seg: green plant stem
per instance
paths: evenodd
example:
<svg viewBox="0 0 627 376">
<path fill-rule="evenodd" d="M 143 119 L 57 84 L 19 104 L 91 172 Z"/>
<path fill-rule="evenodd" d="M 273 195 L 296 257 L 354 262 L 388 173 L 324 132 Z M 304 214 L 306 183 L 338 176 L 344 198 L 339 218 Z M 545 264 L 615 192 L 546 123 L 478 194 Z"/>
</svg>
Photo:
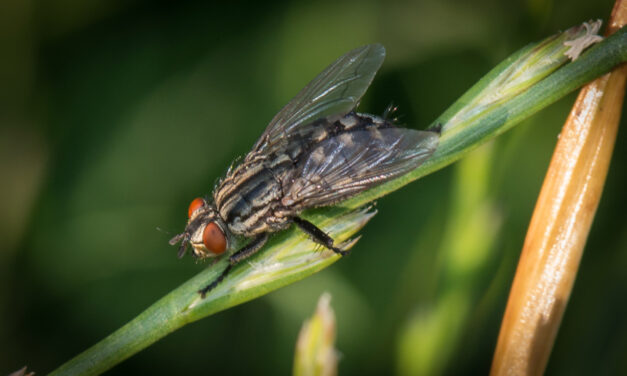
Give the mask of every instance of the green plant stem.
<svg viewBox="0 0 627 376">
<path fill-rule="evenodd" d="M 613 67 L 627 60 L 627 30 L 623 29 L 591 48 L 573 63 L 567 63 L 565 59 L 546 65 L 539 59 L 525 64 L 539 64 L 542 79 L 530 83 L 526 90 L 517 90 L 512 97 L 488 107 L 477 114 L 457 121 L 454 117 L 463 112 L 473 114 L 473 101 L 508 67 L 534 48 L 554 41 L 555 37 L 525 48 L 511 56 L 489 73 L 432 124 L 443 124 L 439 147 L 430 160 L 405 176 L 372 189 L 341 204 L 341 207 L 328 208 L 311 211 L 306 216 L 333 234 L 336 239 L 351 237 L 372 215 L 365 213 L 351 214 L 350 209 L 357 208 L 406 184 L 456 161 L 467 153 L 589 81 L 607 72 Z M 158 301 L 126 325 L 54 371 L 52 375 L 92 375 L 101 373 L 186 324 L 265 294 L 316 272 L 337 261 L 338 256 L 324 252 L 315 253 L 313 244 L 305 241 L 301 232 L 289 230 L 275 236 L 259 255 L 246 265 L 238 265 L 224 282 L 209 293 L 205 299 L 200 299 L 197 290 L 215 278 L 225 265 L 225 259 L 205 270 Z M 297 247 L 303 248 L 301 259 L 294 260 L 290 252 Z M 275 260 L 282 270 L 276 271 L 269 260 Z M 258 260 L 261 267 L 251 264 Z"/>
<path fill-rule="evenodd" d="M 98 343 L 52 372 L 52 375 L 97 375 L 107 370 L 182 326 L 233 306 L 248 301 L 301 279 L 322 269 L 340 258 L 332 252 L 312 251 L 312 243 L 301 232 L 291 229 L 279 234 L 272 239 L 264 249 L 263 256 L 269 267 L 264 266 L 263 262 L 255 263 L 244 263 L 232 271 L 228 278 L 203 299 L 198 294 L 199 289 L 215 279 L 224 268 L 228 261 L 224 259 L 209 267 L 159 300 L 131 321 Z M 358 231 L 375 214 L 367 208 L 358 211 L 335 208 L 327 219 L 318 222 L 322 229 L 331 234 L 338 240 L 344 241 Z M 275 265 L 280 263 L 282 268 L 276 270 Z"/>
</svg>

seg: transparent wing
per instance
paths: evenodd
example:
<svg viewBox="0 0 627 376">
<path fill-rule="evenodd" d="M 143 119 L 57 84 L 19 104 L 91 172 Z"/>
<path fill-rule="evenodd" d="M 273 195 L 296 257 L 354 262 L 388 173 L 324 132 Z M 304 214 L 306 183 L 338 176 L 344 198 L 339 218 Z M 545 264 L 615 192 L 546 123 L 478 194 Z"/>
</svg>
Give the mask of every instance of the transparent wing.
<svg viewBox="0 0 627 376">
<path fill-rule="evenodd" d="M 285 143 L 286 136 L 299 127 L 310 123 L 321 118 L 334 116 L 341 117 L 355 108 L 372 81 L 385 56 L 385 48 L 379 44 L 372 44 L 352 50 L 338 59 L 317 76 L 290 101 L 271 121 L 262 135 L 255 145 L 253 151 L 268 154 Z"/>
<path fill-rule="evenodd" d="M 439 132 L 421 131 L 399 128 L 385 128 L 348 132 L 326 140 L 312 150 L 310 154 L 299 163 L 295 172 L 288 178 L 294 182 L 288 189 L 282 203 L 286 206 L 298 209 L 329 205 L 344 199 L 378 184 L 397 177 L 417 167 L 430 157 L 438 145 Z"/>
</svg>

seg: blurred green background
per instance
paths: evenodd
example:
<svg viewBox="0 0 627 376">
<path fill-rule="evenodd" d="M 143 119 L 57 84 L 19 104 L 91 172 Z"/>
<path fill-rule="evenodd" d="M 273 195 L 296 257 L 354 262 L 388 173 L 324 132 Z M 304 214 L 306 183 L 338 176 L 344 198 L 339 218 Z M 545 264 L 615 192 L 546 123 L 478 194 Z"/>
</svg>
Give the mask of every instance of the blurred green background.
<svg viewBox="0 0 627 376">
<path fill-rule="evenodd" d="M 206 266 L 187 258 L 180 261 L 166 241 L 185 226 L 187 206 L 194 197 L 208 193 L 234 157 L 246 153 L 274 114 L 313 77 L 339 55 L 366 43 L 381 42 L 387 47 L 388 57 L 359 110 L 380 114 L 391 101 L 400 106 L 401 123 L 422 129 L 497 63 L 526 44 L 589 19 L 608 17 L 613 1 L 438 1 L 264 2 L 174 2 L 93 0 L 88 2 L 62 1 L 4 1 L 0 7 L 0 177 L 0 373 L 5 374 L 26 365 L 39 374 L 47 373 L 127 322 L 156 300 Z M 331 292 L 338 325 L 339 372 L 343 375 L 374 375 L 396 373 L 451 374 L 486 374 L 489 369 L 501 318 L 525 233 L 558 134 L 574 98 L 571 94 L 457 164 L 429 176 L 378 201 L 379 214 L 367 225 L 352 255 L 317 275 L 256 300 L 185 327 L 114 368 L 110 374 L 287 374 L 291 369 L 297 332 L 323 291 Z M 624 119 L 605 189 L 547 373 L 560 375 L 627 374 L 627 199 L 625 194 L 627 151 Z"/>
</svg>

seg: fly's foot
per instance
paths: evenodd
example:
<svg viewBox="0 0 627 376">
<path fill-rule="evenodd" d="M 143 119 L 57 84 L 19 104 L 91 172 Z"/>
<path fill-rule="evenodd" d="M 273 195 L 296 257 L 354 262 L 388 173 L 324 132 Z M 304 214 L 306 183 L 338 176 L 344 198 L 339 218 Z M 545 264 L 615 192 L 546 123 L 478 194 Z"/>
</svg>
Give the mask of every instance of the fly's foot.
<svg viewBox="0 0 627 376">
<path fill-rule="evenodd" d="M 335 247 L 327 247 L 335 253 L 338 254 L 343 257 L 346 256 L 347 256 L 350 254 L 350 250 L 345 250 Z"/>
<path fill-rule="evenodd" d="M 214 289 L 228 274 L 230 271 L 233 265 L 232 264 L 228 264 L 227 266 L 215 280 L 205 287 L 198 291 L 198 292 L 204 300 L 207 293 Z"/>
<path fill-rule="evenodd" d="M 333 247 L 332 250 L 336 253 L 341 255 L 342 256 L 347 256 L 350 254 L 350 250 L 357 242 L 361 237 L 362 236 L 357 236 L 357 237 L 349 239 L 339 244 L 338 243 L 338 247 Z"/>
<path fill-rule="evenodd" d="M 219 283 L 222 280 L 218 281 L 217 279 L 205 287 L 198 291 L 198 292 L 203 300 L 204 299 L 207 293 L 214 289 Z"/>
<path fill-rule="evenodd" d="M 212 282 L 212 283 L 200 290 L 198 290 L 198 295 L 199 293 L 202 299 L 204 299 L 205 298 L 207 293 L 217 286 L 217 283 Z"/>
</svg>

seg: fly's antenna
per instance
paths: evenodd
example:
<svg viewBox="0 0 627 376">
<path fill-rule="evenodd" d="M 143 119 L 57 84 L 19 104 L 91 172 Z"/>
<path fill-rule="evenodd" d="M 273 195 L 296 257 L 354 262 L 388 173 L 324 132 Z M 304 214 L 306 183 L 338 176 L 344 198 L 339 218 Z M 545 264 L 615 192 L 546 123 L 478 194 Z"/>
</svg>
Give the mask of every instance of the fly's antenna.
<svg viewBox="0 0 627 376">
<path fill-rule="evenodd" d="M 189 235 L 186 231 L 173 237 L 169 242 L 170 245 L 174 245 L 180 241 L 181 241 L 178 252 L 177 254 L 178 258 L 182 258 L 186 252 L 187 246 L 189 242 Z"/>
<path fill-rule="evenodd" d="M 174 245 L 180 241 L 185 237 L 186 233 L 182 233 L 180 234 L 179 234 L 170 239 L 169 242 L 170 245 Z"/>
<path fill-rule="evenodd" d="M 171 231 L 169 231 L 157 226 L 156 229 L 158 231 L 164 234 L 169 235 L 171 234 Z"/>
<path fill-rule="evenodd" d="M 187 234 L 185 234 L 182 241 L 178 251 L 177 253 L 177 257 L 180 259 L 185 255 L 188 243 L 189 243 L 189 235 Z"/>
</svg>

